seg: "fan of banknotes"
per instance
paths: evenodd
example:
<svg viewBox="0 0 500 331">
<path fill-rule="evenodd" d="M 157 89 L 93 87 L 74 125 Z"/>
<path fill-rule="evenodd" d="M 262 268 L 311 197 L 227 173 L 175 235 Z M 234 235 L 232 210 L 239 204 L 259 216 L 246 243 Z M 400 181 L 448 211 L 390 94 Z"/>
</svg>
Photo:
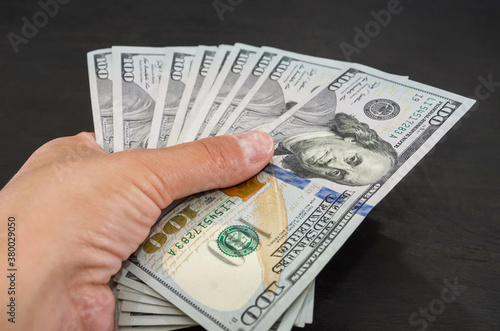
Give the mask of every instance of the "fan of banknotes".
<svg viewBox="0 0 500 331">
<path fill-rule="evenodd" d="M 268 132 L 275 141 L 276 151 L 272 161 L 258 175 L 235 187 L 202 193 L 177 201 L 166 209 L 151 230 L 149 237 L 124 264 L 122 269 L 114 278 L 113 290 L 117 299 L 116 322 L 118 330 L 171 330 L 200 325 L 209 330 L 289 330 L 294 326 L 302 327 L 313 321 L 314 279 L 370 211 L 474 104 L 473 100 L 358 64 L 309 56 L 269 47 L 255 47 L 239 43 L 234 45 L 159 48 L 119 46 L 87 53 L 93 116 L 97 142 L 109 153 L 135 148 L 162 148 L 207 137 L 258 129 Z"/>
</svg>

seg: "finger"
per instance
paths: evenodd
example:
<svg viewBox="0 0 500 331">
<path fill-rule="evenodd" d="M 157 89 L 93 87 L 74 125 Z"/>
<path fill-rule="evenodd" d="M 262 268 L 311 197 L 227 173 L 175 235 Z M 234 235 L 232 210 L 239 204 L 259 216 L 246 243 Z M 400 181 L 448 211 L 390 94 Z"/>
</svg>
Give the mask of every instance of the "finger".
<svg viewBox="0 0 500 331">
<path fill-rule="evenodd" d="M 193 142 L 155 150 L 132 150 L 115 154 L 116 159 L 131 160 L 128 171 L 131 180 L 145 191 L 149 191 L 151 198 L 157 200 L 158 205 L 163 209 L 173 200 L 205 190 L 228 187 L 238 184 L 259 172 L 270 160 L 274 151 L 274 142 L 268 134 L 258 131 L 244 133 L 208 138 Z"/>
</svg>

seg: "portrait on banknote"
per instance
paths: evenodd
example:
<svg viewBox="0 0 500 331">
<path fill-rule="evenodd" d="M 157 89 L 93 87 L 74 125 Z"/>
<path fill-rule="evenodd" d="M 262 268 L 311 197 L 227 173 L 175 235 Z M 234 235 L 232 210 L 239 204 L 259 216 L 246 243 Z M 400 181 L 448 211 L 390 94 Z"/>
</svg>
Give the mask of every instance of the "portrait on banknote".
<svg viewBox="0 0 500 331">
<path fill-rule="evenodd" d="M 325 123 L 325 127 L 316 127 L 311 133 L 294 134 L 293 130 L 280 139 L 280 145 L 275 155 L 288 154 L 282 161 L 283 167 L 304 178 L 322 178 L 345 185 L 354 186 L 373 184 L 382 180 L 390 175 L 396 163 L 397 155 L 393 147 L 387 142 L 381 139 L 374 130 L 370 129 L 367 124 L 359 122 L 355 117 L 340 112 L 331 120 Z"/>
<path fill-rule="evenodd" d="M 273 136 L 277 147 L 275 155 L 287 155 L 282 160 L 282 166 L 303 178 L 322 178 L 348 186 L 356 186 L 372 184 L 380 181 L 389 176 L 396 163 L 397 153 L 389 143 L 380 138 L 378 134 L 365 123 L 358 121 L 354 116 L 343 113 L 336 113 L 337 104 L 335 93 L 321 93 L 294 113 L 293 117 L 283 124 L 278 134 Z M 276 81 L 266 81 L 263 86 L 246 106 L 238 122 L 238 129 L 244 131 L 254 129 L 261 129 L 295 106 L 296 102 L 285 102 L 283 91 Z"/>
</svg>

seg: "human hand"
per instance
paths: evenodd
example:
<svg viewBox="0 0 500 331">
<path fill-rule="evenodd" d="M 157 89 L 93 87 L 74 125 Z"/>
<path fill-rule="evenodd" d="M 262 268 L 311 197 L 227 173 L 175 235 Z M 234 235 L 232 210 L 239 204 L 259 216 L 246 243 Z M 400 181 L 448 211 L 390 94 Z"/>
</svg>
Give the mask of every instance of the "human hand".
<svg viewBox="0 0 500 331">
<path fill-rule="evenodd" d="M 211 138 L 167 148 L 151 150 L 137 149 L 107 155 L 96 143 L 93 134 L 82 133 L 75 136 L 56 139 L 39 148 L 0 193 L 0 208 L 3 225 L 0 230 L 0 244 L 7 248 L 7 218 L 12 215 L 16 220 L 17 277 L 16 282 L 17 326 L 24 330 L 113 330 L 114 299 L 107 282 L 120 269 L 122 261 L 128 258 L 146 238 L 162 210 L 174 200 L 200 191 L 237 185 L 259 171 L 271 160 L 275 144 L 267 134 L 258 131 L 228 136 Z M 8 279 L 1 277 L 0 286 L 3 294 L 8 287 Z M 6 329 L 9 323 L 6 318 L 1 318 L 0 329 Z M 2 262 L 7 261 L 6 250 L 2 248 L 0 255 Z"/>
</svg>

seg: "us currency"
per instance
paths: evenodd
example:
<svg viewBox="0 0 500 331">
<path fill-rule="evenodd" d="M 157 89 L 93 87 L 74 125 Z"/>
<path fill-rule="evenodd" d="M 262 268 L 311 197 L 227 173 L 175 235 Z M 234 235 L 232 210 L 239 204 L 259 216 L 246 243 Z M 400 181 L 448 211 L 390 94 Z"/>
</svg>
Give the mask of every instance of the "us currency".
<svg viewBox="0 0 500 331">
<path fill-rule="evenodd" d="M 146 314 L 169 315 L 173 315 L 186 316 L 183 312 L 176 308 L 156 305 L 120 299 L 119 303 L 120 311 L 126 313 L 139 313 Z M 308 300 L 295 300 L 284 315 L 287 322 L 280 326 L 280 330 L 290 329 L 294 325 L 303 327 L 304 323 L 299 322 L 300 317 L 300 313 L 306 310 L 309 310 L 313 302 L 311 286 L 310 286 L 303 292 L 303 299 L 309 297 Z M 115 287 L 119 290 L 125 292 L 120 296 L 122 299 L 124 294 L 130 295 L 130 291 L 139 297 L 142 293 L 120 283 Z M 288 328 L 284 326 L 290 321 L 293 321 L 293 320 L 297 321 Z M 164 324 L 169 323 L 167 318 L 161 323 Z M 130 277 L 131 273 L 127 272 L 126 274 Z M 161 296 L 159 299 L 163 299 Z M 157 298 L 156 294 L 154 297 Z"/>
<path fill-rule="evenodd" d="M 142 293 L 136 293 L 123 290 L 120 290 L 117 295 L 117 299 L 121 300 L 125 300 L 142 303 L 167 307 L 173 308 L 176 307 L 169 302 L 163 299 L 159 299 Z"/>
<path fill-rule="evenodd" d="M 156 298 L 165 301 L 167 304 L 168 302 L 168 301 L 156 292 L 152 293 L 150 292 L 146 293 L 125 285 L 121 284 L 117 284 L 117 289 L 123 291 L 129 292 Z"/>
<path fill-rule="evenodd" d="M 132 273 L 125 268 L 123 268 L 114 276 L 113 280 L 118 283 L 117 288 L 125 291 L 119 295 L 121 307 L 127 307 L 127 310 L 122 309 L 122 311 L 128 311 L 142 313 L 149 313 L 156 314 L 159 310 L 163 311 L 176 308 L 162 296 L 144 283 Z M 293 315 L 297 320 L 299 317 L 299 313 L 304 310 L 309 310 L 311 315 L 314 302 L 314 286 L 310 286 L 303 292 L 307 300 L 296 300 L 289 308 L 290 312 L 286 312 L 287 319 L 291 320 Z M 164 301 L 163 304 L 154 299 L 154 298 Z M 158 305 L 161 304 L 169 305 L 168 307 L 160 306 Z M 279 322 L 276 326 L 276 330 L 279 326 Z M 131 307 L 137 307 L 137 309 L 129 308 Z M 128 299 L 133 301 L 124 300 L 124 298 Z M 280 330 L 284 330 L 283 325 Z M 295 307 L 298 305 L 302 307 Z"/>
<path fill-rule="evenodd" d="M 317 87 L 339 74 L 346 66 L 343 62 L 304 55 L 271 48 L 264 47 L 263 49 L 276 53 L 279 59 L 274 66 L 266 75 L 262 75 L 246 94 L 242 94 L 243 98 L 232 102 L 239 103 L 230 116 L 218 125 L 219 129 L 218 134 L 232 133 L 252 129 L 245 124 L 250 121 L 255 125 L 255 120 L 251 118 L 256 110 L 263 107 L 271 111 L 260 117 L 260 123 L 256 126 L 261 126 L 270 122 L 270 117 L 278 116 L 285 112 L 302 99 L 306 97 Z"/>
<path fill-rule="evenodd" d="M 315 279 L 309 286 L 308 292 L 305 301 L 306 306 L 302 308 L 301 315 L 300 323 L 298 323 L 299 327 L 304 324 L 312 324 L 313 322 L 314 305 L 315 287 Z"/>
<path fill-rule="evenodd" d="M 182 311 L 170 305 L 168 301 L 130 272 L 125 269 L 122 269 L 112 278 L 117 284 L 115 288 L 124 291 L 120 296 L 119 307 L 121 312 L 128 312 L 165 315 L 185 315 Z M 311 287 L 311 286 L 306 290 L 307 300 L 301 301 L 295 301 L 290 307 L 291 312 L 286 313 L 290 320 L 292 314 L 296 315 L 296 319 L 299 319 L 298 313 L 313 307 L 314 298 Z M 151 302 L 150 297 L 156 298 L 166 302 L 169 306 L 160 306 L 157 304 L 150 304 L 126 300 L 123 300 L 124 296 L 133 300 L 143 300 Z M 293 307 L 297 305 L 303 305 L 303 307 Z M 135 293 L 130 297 L 131 293 Z M 162 323 L 168 323 L 166 321 Z"/>
<path fill-rule="evenodd" d="M 172 304 L 166 300 L 162 296 L 152 295 L 147 294 L 129 287 L 125 286 L 121 284 L 117 284 L 116 288 L 123 294 L 121 295 L 127 294 L 127 295 L 131 294 L 149 298 L 153 298 L 156 299 L 161 300 L 163 305 L 167 305 L 172 306 Z"/>
<path fill-rule="evenodd" d="M 130 272 L 125 269 L 121 269 L 113 278 L 116 283 L 135 289 L 135 290 L 148 295 L 164 299 L 159 293 L 155 291 Z"/>
<path fill-rule="evenodd" d="M 216 53 L 209 70 L 197 96 L 190 112 L 185 121 L 186 129 L 181 131 L 178 141 L 185 142 L 192 140 L 191 138 L 186 138 L 186 136 L 190 136 L 192 131 L 193 123 L 195 123 L 200 111 L 204 107 L 205 100 L 227 59 L 233 48 L 233 45 L 219 45 Z"/>
<path fill-rule="evenodd" d="M 112 53 L 110 48 L 106 49 L 96 50 L 87 54 L 88 67 L 91 101 L 96 141 L 107 153 L 113 153 L 113 117 L 112 72 Z"/>
<path fill-rule="evenodd" d="M 119 273 L 113 279 L 118 283 L 116 289 L 123 291 L 119 296 L 120 300 L 120 310 L 123 312 L 131 312 L 155 314 L 186 315 L 173 306 L 164 298 L 145 284 L 133 274 L 125 269 L 121 269 Z M 306 310 L 312 314 L 311 310 L 314 302 L 314 287 L 312 283 L 304 292 L 304 297 L 308 300 L 296 300 L 289 308 L 290 312 L 285 313 L 288 319 L 294 317 L 299 320 L 299 313 Z M 157 300 L 151 301 L 151 297 L 162 300 L 168 306 L 159 306 Z M 149 304 L 141 301 L 151 302 Z M 123 299 L 124 297 L 131 300 Z M 298 305 L 302 307 L 295 307 Z"/>
<path fill-rule="evenodd" d="M 209 121 L 220 104 L 240 77 L 245 67 L 253 67 L 258 60 L 258 53 L 260 49 L 253 46 L 236 43 L 227 58 L 227 59 L 211 89 L 204 101 L 203 105 L 197 112 L 196 120 L 190 123 L 189 132 L 183 133 L 183 142 L 191 141 L 197 139 L 205 126 Z"/>
<path fill-rule="evenodd" d="M 122 312 L 132 312 L 145 313 L 165 315 L 185 315 L 183 312 L 176 308 L 164 307 L 165 306 L 152 305 L 141 303 L 131 301 L 127 301 L 123 300 L 121 304 L 120 308 Z"/>
<path fill-rule="evenodd" d="M 169 50 L 165 58 L 165 62 L 166 74 L 160 85 L 158 101 L 154 108 L 154 113 L 151 124 L 150 137 L 147 148 L 159 148 L 166 147 L 171 133 L 173 125 L 187 81 L 192 63 L 196 52 L 196 47 L 176 47 Z"/>
<path fill-rule="evenodd" d="M 186 316 L 168 315 L 162 315 L 141 313 L 129 312 L 120 312 L 118 315 L 118 326 L 142 326 L 165 325 L 194 326 L 198 324 L 192 320 L 192 319 Z"/>
<path fill-rule="evenodd" d="M 350 68 L 315 89 L 283 115 L 276 114 L 276 119 L 267 127 L 277 146 L 276 152 L 271 164 L 255 177 L 235 187 L 192 196 L 160 219 L 152 229 L 151 235 L 132 257 L 125 267 L 208 330 L 268 330 L 306 288 L 347 239 L 366 215 L 437 142 L 473 104 L 473 100 L 417 83 L 374 72 Z"/>
<path fill-rule="evenodd" d="M 117 284 L 116 287 L 119 290 L 124 290 L 129 292 L 142 294 L 143 293 L 132 288 L 121 284 Z"/>
<path fill-rule="evenodd" d="M 282 319 L 279 324 L 277 331 L 287 331 L 291 330 L 296 320 L 299 316 L 301 308 L 305 300 L 306 294 L 307 296 L 307 291 L 302 292 L 295 300 L 287 311 L 283 315 Z"/>
<path fill-rule="evenodd" d="M 183 312 L 176 308 L 171 308 L 162 306 L 145 304 L 126 300 L 121 300 L 119 306 L 122 313 L 134 313 L 145 314 L 168 315 L 186 316 Z M 301 321 L 301 315 L 308 307 L 306 304 L 306 297 L 312 293 L 308 288 L 287 310 L 284 315 L 283 322 L 281 322 L 279 326 L 280 330 L 291 330 L 293 325 L 294 326 L 304 327 L 306 323 Z M 160 322 L 163 325 L 169 325 L 170 321 L 166 318 Z M 310 300 L 311 304 L 314 301 Z"/>
<path fill-rule="evenodd" d="M 229 112 L 219 119 L 210 132 L 210 136 L 239 132 L 257 128 L 262 129 L 276 117 L 286 112 L 301 100 L 305 98 L 323 83 L 334 77 L 346 67 L 346 62 L 313 57 L 263 46 L 264 50 L 278 54 L 279 61 L 272 63 L 272 69 L 258 79 L 250 90 L 246 89 L 230 101 Z M 373 71 L 384 75 L 388 75 L 378 70 L 359 64 L 351 64 L 359 68 Z M 408 77 L 396 75 L 389 75 L 396 79 L 407 79 Z M 260 120 L 252 118 L 257 112 Z M 265 114 L 260 109 L 269 109 Z M 247 123 L 252 123 L 256 127 L 250 127 Z"/>
<path fill-rule="evenodd" d="M 114 136 L 114 151 L 120 151 L 132 148 L 145 148 L 148 141 L 152 117 L 158 95 L 158 89 L 164 64 L 166 48 L 140 47 L 113 47 L 113 98 Z"/>
<path fill-rule="evenodd" d="M 149 326 L 139 326 L 136 325 L 132 326 L 119 326 L 116 331 L 163 331 L 178 330 L 191 327 L 192 325 L 171 325 Z"/>
<path fill-rule="evenodd" d="M 305 327 L 307 323 L 308 324 L 312 324 L 312 318 L 309 322 L 309 315 L 313 313 L 314 297 L 314 281 L 312 281 L 303 293 L 305 293 L 304 301 L 296 319 L 295 318 L 294 326 L 301 328 Z"/>
<path fill-rule="evenodd" d="M 129 299 L 132 292 L 136 295 L 135 300 L 142 295 L 150 296 L 162 300 L 167 304 L 169 302 L 130 272 L 125 269 L 121 269 L 114 277 L 114 281 L 118 283 L 116 287 L 119 290 L 125 292 L 120 295 L 120 298 L 128 295 Z M 160 306 L 156 304 L 150 304 L 139 302 L 120 299 L 120 307 L 120 311 L 127 312 L 166 315 L 186 315 L 177 308 L 171 307 Z M 309 309 L 314 301 L 314 297 L 311 292 L 313 290 L 310 285 L 304 292 L 304 297 L 308 300 L 296 300 L 290 307 L 285 314 L 289 320 L 294 316 L 298 320 L 300 311 Z M 146 298 L 142 297 L 141 299 L 149 300 Z M 303 307 L 294 307 L 300 305 Z"/>
<path fill-rule="evenodd" d="M 190 327 L 193 325 L 180 326 L 176 325 L 170 326 L 161 325 L 163 326 L 126 326 L 118 327 L 117 331 L 165 331 L 176 330 Z"/>
<path fill-rule="evenodd" d="M 185 314 L 176 308 L 175 308 L 163 297 L 158 293 L 152 289 L 134 275 L 125 269 L 121 269 L 114 277 L 113 280 L 117 283 L 116 288 L 119 290 L 124 290 L 128 292 L 135 292 L 136 294 L 150 296 L 164 301 L 170 307 L 161 306 L 126 300 L 121 300 L 121 310 L 124 311 L 144 313 L 162 314 L 185 315 Z"/>
<path fill-rule="evenodd" d="M 240 79 L 236 82 L 231 90 L 227 95 L 206 125 L 198 138 L 203 138 L 211 136 L 215 136 L 227 119 L 239 104 L 239 101 L 243 99 L 256 83 L 259 77 L 268 75 L 269 71 L 276 65 L 279 59 L 274 52 L 261 50 L 259 53 L 259 59 L 254 67 L 246 66 L 242 72 Z"/>
<path fill-rule="evenodd" d="M 170 140 L 177 142 L 180 133 L 184 128 L 195 100 L 201 88 L 205 78 L 209 71 L 216 53 L 217 47 L 198 46 L 198 49 L 193 59 L 188 79 L 177 110 L 170 135 Z"/>
</svg>

